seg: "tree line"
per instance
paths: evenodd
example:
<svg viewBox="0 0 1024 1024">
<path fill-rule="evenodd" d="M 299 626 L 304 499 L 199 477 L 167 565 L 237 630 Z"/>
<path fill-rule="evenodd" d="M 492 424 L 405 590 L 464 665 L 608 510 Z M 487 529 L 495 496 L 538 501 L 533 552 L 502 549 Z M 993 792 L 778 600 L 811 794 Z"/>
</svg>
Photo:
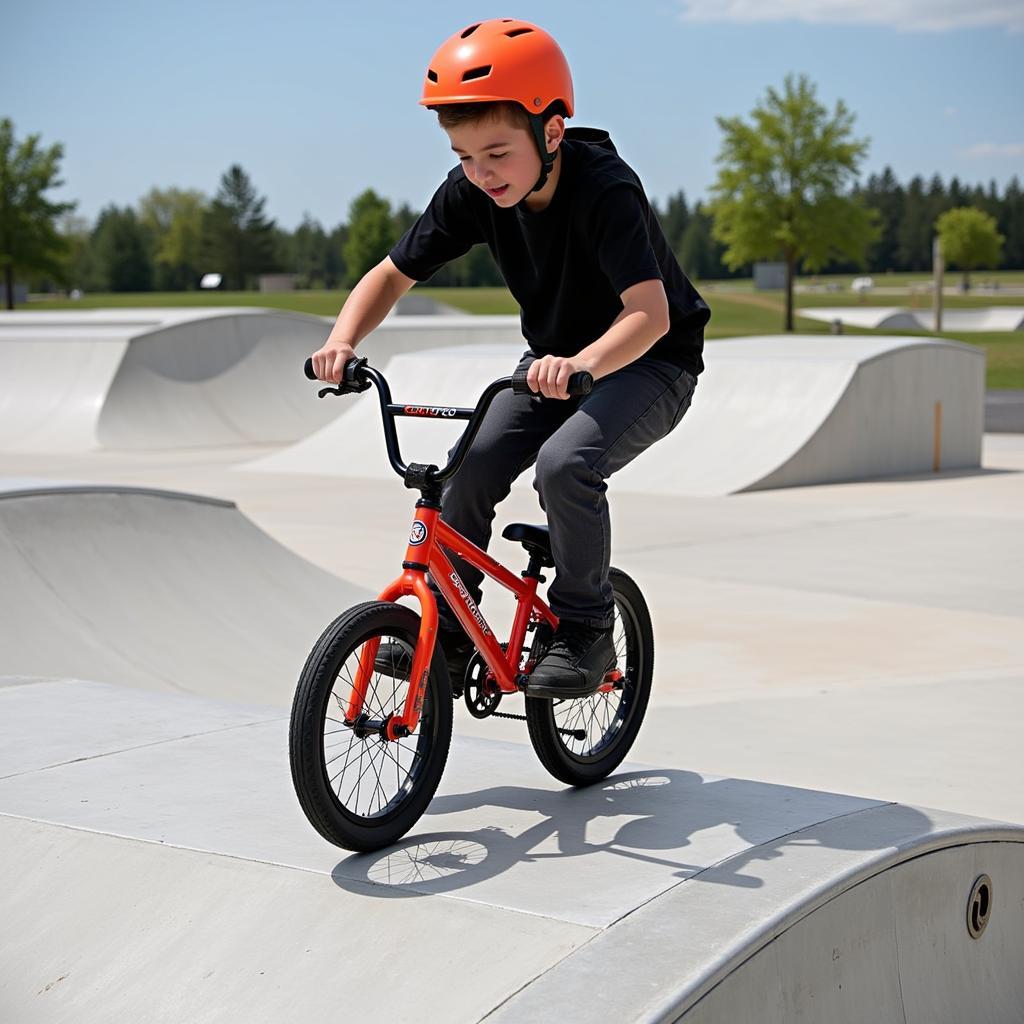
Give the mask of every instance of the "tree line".
<svg viewBox="0 0 1024 1024">
<path fill-rule="evenodd" d="M 307 213 L 295 231 L 284 230 L 265 214 L 265 201 L 244 169 L 235 164 L 225 172 L 212 199 L 197 190 L 153 189 L 132 206 L 108 205 L 92 224 L 73 213 L 73 204 L 46 203 L 41 192 L 56 186 L 62 147 L 39 148 L 37 135 L 16 143 L 10 120 L 0 120 L 0 161 L 3 183 L 17 182 L 19 175 L 36 183 L 35 209 L 28 209 L 25 194 L 5 186 L 0 196 L 0 262 L 8 279 L 17 269 L 33 290 L 79 289 L 86 292 L 182 291 L 197 289 L 204 273 L 219 272 L 225 291 L 256 288 L 260 274 L 295 274 L 297 288 L 348 288 L 384 256 L 419 214 L 405 203 L 396 207 L 369 188 L 351 203 L 346 220 L 327 230 Z M 1003 238 L 997 266 L 1006 269 L 1024 269 L 1024 192 L 1016 176 L 1000 191 L 994 181 L 987 186 L 916 176 L 904 185 L 888 167 L 849 188 L 849 200 L 869 213 L 873 229 L 864 244 L 847 253 L 837 247 L 818 261 L 836 272 L 928 271 L 937 218 L 954 208 L 973 207 L 991 216 Z M 689 204 L 682 190 L 652 205 L 669 243 L 687 274 L 697 280 L 750 276 L 751 261 L 728 230 L 720 176 L 717 199 Z M 431 286 L 472 286 L 501 285 L 502 278 L 486 247 L 478 246 L 431 278 Z M 794 97 L 805 105 L 800 110 L 814 110 L 813 86 L 788 82 L 785 98 L 771 92 L 784 119 L 785 101 Z M 740 141 L 749 127 L 737 119 L 720 123 Z"/>
<path fill-rule="evenodd" d="M 203 272 L 221 272 L 225 290 L 255 288 L 257 275 L 276 272 L 296 275 L 297 288 L 348 288 L 385 255 L 419 214 L 406 204 L 397 206 L 368 189 L 351 204 L 348 219 L 327 230 L 308 214 L 293 232 L 282 229 L 263 215 L 264 203 L 243 170 L 235 165 L 225 175 L 212 203 L 195 191 L 153 189 L 134 207 L 107 206 L 91 227 L 84 219 L 66 215 L 61 231 L 69 244 L 65 285 L 87 291 L 175 291 L 196 289 Z M 969 205 L 992 215 L 1004 239 L 1000 269 L 1024 269 L 1024 191 L 1015 176 L 1000 193 L 996 184 L 967 186 L 954 177 L 946 185 L 938 174 L 927 181 L 919 175 L 902 185 L 889 166 L 854 189 L 866 207 L 878 211 L 878 237 L 869 246 L 865 262 L 837 259 L 829 267 L 836 272 L 930 271 L 936 221 L 946 211 Z M 750 264 L 731 270 L 723 260 L 725 245 L 713 237 L 714 220 L 708 206 L 699 200 L 691 206 L 681 190 L 652 205 L 669 243 L 687 274 L 698 281 L 750 276 Z M 487 248 L 480 246 L 441 270 L 430 282 L 433 286 L 496 286 L 503 280 Z M 60 286 L 51 272 L 35 283 Z"/>
</svg>

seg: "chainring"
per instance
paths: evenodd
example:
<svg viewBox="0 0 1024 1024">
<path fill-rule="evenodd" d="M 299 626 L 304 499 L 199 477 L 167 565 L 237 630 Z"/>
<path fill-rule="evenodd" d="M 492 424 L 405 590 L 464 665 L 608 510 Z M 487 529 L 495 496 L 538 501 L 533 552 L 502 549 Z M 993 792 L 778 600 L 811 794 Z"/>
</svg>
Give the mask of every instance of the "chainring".
<svg viewBox="0 0 1024 1024">
<path fill-rule="evenodd" d="M 463 695 L 467 709 L 474 718 L 481 719 L 488 717 L 496 711 L 501 701 L 502 693 L 481 655 L 477 652 L 472 657 L 467 665 Z M 506 649 L 507 645 L 502 643 L 502 648 Z"/>
</svg>

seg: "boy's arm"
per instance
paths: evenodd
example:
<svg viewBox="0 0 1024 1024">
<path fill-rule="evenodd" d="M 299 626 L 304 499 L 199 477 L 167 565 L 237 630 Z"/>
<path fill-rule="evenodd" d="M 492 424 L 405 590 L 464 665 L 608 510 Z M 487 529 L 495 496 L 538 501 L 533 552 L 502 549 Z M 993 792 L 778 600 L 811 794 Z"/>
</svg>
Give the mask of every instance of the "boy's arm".
<svg viewBox="0 0 1024 1024">
<path fill-rule="evenodd" d="M 567 398 L 566 384 L 572 373 L 582 370 L 590 372 L 595 380 L 608 375 L 638 359 L 666 334 L 670 326 L 669 309 L 663 283 L 660 279 L 651 279 L 631 286 L 620 294 L 623 309 L 603 335 L 572 357 L 546 356 L 532 363 L 528 373 L 528 381 L 532 389 L 552 398 Z"/>
<path fill-rule="evenodd" d="M 312 355 L 313 367 L 318 378 L 326 382 L 339 383 L 344 366 L 355 354 L 355 346 L 379 325 L 398 300 L 417 282 L 400 272 L 388 256 L 363 276 L 349 294 L 323 347 Z"/>
</svg>

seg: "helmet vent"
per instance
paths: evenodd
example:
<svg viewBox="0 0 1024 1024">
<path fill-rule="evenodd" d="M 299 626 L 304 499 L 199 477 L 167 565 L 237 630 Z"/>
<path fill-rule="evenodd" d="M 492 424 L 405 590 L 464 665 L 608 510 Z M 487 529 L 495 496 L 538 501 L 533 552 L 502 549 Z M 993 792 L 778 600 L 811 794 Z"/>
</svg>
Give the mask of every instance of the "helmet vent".
<svg viewBox="0 0 1024 1024">
<path fill-rule="evenodd" d="M 530 28 L 517 28 L 505 33 L 507 37 L 511 38 L 530 33 L 534 30 Z"/>
<path fill-rule="evenodd" d="M 435 84 L 438 83 L 438 76 L 436 72 L 432 69 L 428 69 L 427 76 L 428 79 Z"/>
<path fill-rule="evenodd" d="M 479 22 L 465 29 L 461 34 L 461 38 L 465 39 L 478 29 L 480 27 Z"/>
<path fill-rule="evenodd" d="M 468 70 L 462 75 L 462 81 L 465 82 L 486 77 L 492 72 L 492 65 L 487 65 Z"/>
</svg>

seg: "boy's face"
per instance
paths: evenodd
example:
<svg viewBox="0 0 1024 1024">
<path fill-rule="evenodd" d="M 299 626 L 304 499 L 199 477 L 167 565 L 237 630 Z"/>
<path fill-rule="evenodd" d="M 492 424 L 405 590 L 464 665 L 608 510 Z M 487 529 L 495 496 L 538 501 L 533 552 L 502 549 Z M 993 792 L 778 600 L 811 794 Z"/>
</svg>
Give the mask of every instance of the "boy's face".
<svg viewBox="0 0 1024 1024">
<path fill-rule="evenodd" d="M 466 124 L 446 130 L 453 150 L 459 158 L 468 180 L 487 193 L 499 207 L 513 207 L 531 192 L 538 179 L 541 168 L 540 157 L 531 133 L 501 117 Z"/>
</svg>

